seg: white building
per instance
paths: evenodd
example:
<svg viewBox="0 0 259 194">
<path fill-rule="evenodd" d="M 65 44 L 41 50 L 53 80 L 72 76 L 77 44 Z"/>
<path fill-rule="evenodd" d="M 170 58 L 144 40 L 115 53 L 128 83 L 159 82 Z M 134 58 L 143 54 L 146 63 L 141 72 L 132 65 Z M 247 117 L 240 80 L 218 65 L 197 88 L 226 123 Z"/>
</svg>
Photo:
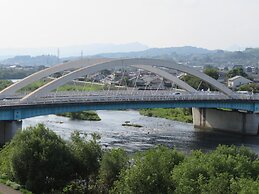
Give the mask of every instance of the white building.
<svg viewBox="0 0 259 194">
<path fill-rule="evenodd" d="M 235 76 L 229 79 L 228 80 L 228 87 L 231 88 L 235 89 L 236 88 L 242 85 L 247 84 L 252 82 L 252 81 L 248 79 L 241 76 Z"/>
</svg>

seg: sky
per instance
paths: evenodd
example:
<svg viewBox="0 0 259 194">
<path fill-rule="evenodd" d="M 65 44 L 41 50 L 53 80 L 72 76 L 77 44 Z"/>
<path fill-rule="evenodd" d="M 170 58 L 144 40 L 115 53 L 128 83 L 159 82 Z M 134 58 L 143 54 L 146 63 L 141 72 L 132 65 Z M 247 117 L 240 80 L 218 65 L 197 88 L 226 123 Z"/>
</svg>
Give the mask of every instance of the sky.
<svg viewBox="0 0 259 194">
<path fill-rule="evenodd" d="M 167 47 L 191 45 L 211 49 L 228 49 L 232 47 L 259 47 L 259 0 L 0 0 L 0 48 L 21 48 L 58 47 L 99 43 L 107 43 L 122 44 L 132 42 L 139 42 L 150 47 Z"/>
</svg>

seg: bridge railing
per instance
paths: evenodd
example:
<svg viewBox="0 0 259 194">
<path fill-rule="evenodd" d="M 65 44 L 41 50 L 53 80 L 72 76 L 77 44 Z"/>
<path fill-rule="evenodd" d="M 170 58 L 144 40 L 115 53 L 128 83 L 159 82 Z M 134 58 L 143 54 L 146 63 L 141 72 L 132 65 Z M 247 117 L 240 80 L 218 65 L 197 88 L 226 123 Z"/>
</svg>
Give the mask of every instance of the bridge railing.
<svg viewBox="0 0 259 194">
<path fill-rule="evenodd" d="M 252 100 L 259 100 L 259 95 L 255 94 L 256 95 L 249 95 L 239 94 L 235 95 L 233 99 L 230 98 L 223 94 L 218 92 L 204 92 L 184 93 L 178 94 L 180 93 L 175 93 L 171 91 L 146 91 L 136 90 L 134 91 L 106 91 L 90 92 L 68 93 L 70 92 L 50 93 L 33 99 L 29 99 L 21 102 L 19 99 L 4 100 L 0 100 L 0 106 L 30 105 L 45 104 L 83 103 L 104 102 L 110 102 L 133 101 L 162 101 L 166 100 L 168 101 L 173 100 L 171 101 L 197 100 L 201 101 L 202 100 L 232 100 L 234 99 L 247 101 Z"/>
</svg>

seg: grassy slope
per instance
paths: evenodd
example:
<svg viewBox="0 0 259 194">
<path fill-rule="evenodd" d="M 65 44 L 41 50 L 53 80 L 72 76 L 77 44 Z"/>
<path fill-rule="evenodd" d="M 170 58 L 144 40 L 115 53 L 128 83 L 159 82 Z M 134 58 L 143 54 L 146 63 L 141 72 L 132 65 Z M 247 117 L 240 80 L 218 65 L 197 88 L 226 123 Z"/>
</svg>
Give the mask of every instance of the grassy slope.
<svg viewBox="0 0 259 194">
<path fill-rule="evenodd" d="M 191 112 L 187 109 L 180 108 L 170 109 L 157 108 L 155 109 L 143 109 L 139 111 L 141 115 L 143 115 L 151 117 L 157 117 L 164 118 L 168 119 L 173 120 L 190 123 L 192 122 L 192 117 Z"/>
</svg>

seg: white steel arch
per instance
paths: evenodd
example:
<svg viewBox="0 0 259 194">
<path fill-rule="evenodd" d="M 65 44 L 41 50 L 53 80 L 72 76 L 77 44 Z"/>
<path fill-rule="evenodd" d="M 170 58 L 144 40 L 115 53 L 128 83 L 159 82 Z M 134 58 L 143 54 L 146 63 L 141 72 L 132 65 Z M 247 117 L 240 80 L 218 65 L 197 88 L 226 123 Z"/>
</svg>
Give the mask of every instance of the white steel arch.
<svg viewBox="0 0 259 194">
<path fill-rule="evenodd" d="M 143 68 L 154 65 L 159 67 L 166 67 L 181 71 L 192 75 L 198 77 L 204 81 L 210 84 L 217 89 L 230 97 L 232 95 L 232 91 L 214 79 L 203 73 L 186 66 L 176 64 L 175 62 L 168 61 L 156 59 L 121 59 L 119 60 L 112 60 L 107 62 L 103 62 L 90 65 L 86 67 L 81 68 L 61 77 L 50 82 L 24 97 L 22 100 L 26 100 L 26 99 L 39 96 L 44 93 L 44 94 L 53 90 L 76 78 L 89 74 L 90 74 L 106 69 L 119 68 L 123 68 L 129 66 L 135 66 L 142 65 Z M 178 84 L 182 84 L 181 87 L 187 87 L 175 79 L 173 80 L 178 82 Z M 193 89 L 188 88 L 191 90 Z"/>
<path fill-rule="evenodd" d="M 98 63 L 107 62 L 112 60 L 114 59 L 97 58 L 99 59 L 90 59 L 86 58 L 86 59 L 77 60 L 75 61 L 71 61 L 55 65 L 46 69 L 44 69 L 29 76 L 20 81 L 13 84 L 1 91 L 0 92 L 0 96 L 12 95 L 16 93 L 17 91 L 30 84 L 43 78 L 55 73 L 60 72 L 71 69 L 76 69 L 89 66 Z"/>
<path fill-rule="evenodd" d="M 36 97 L 41 96 L 41 94 L 45 94 L 55 89 L 60 86 L 61 86 L 75 78 L 72 78 L 74 72 L 71 73 L 66 75 L 61 79 L 57 79 L 52 81 L 32 92 L 24 97 L 22 100 L 30 99 Z M 135 65 L 132 67 L 140 68 L 151 72 L 161 76 L 162 77 L 174 83 L 183 89 L 184 89 L 189 92 L 194 92 L 198 91 L 196 90 L 192 87 L 183 81 L 176 77 L 164 71 L 154 67 L 146 65 Z M 98 71 L 92 70 L 94 69 L 90 67 L 86 69 L 88 71 L 82 71 L 78 70 L 77 75 L 77 77 L 80 77 L 85 75 L 90 74 L 97 72 Z"/>
<path fill-rule="evenodd" d="M 175 76 L 174 76 L 171 74 L 165 71 L 158 68 L 147 65 L 131 65 L 134 67 L 138 68 L 143 69 L 156 74 L 172 82 L 173 83 L 174 83 L 181 88 L 184 89 L 189 92 L 197 92 L 197 90 L 196 90 L 185 82 Z"/>
</svg>

